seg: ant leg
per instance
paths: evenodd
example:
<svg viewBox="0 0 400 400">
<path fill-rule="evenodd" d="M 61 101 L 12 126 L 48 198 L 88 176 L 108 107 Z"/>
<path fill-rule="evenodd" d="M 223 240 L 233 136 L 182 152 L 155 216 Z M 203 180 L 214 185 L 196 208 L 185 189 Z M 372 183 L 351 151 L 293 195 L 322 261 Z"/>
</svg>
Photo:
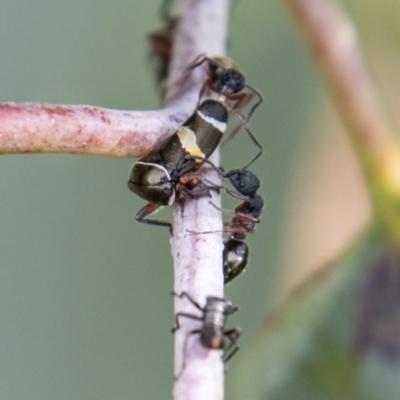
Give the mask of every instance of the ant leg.
<svg viewBox="0 0 400 400">
<path fill-rule="evenodd" d="M 189 66 L 182 71 L 182 75 L 185 75 L 202 64 L 206 61 L 210 62 L 214 62 L 213 60 L 204 53 L 198 55 Z"/>
<path fill-rule="evenodd" d="M 232 101 L 232 100 L 236 101 L 233 105 L 231 110 L 229 111 L 241 110 L 253 99 L 254 95 L 253 93 L 237 93 L 239 94 L 235 94 L 229 95 L 228 99 Z M 248 123 L 248 118 L 242 117 L 245 118 L 247 123 Z"/>
<path fill-rule="evenodd" d="M 180 329 L 179 318 L 180 317 L 184 317 L 188 318 L 202 321 L 204 319 L 201 317 L 197 316 L 193 314 L 181 312 L 175 315 L 175 320 L 176 326 L 172 328 L 171 332 L 174 334 L 176 330 Z"/>
<path fill-rule="evenodd" d="M 249 229 L 236 226 L 233 227 L 225 227 L 225 228 L 221 230 L 209 231 L 198 232 L 190 230 L 187 230 L 188 233 L 193 234 L 204 234 L 221 233 L 239 234 L 243 236 L 239 239 L 245 239 L 245 235 L 249 233 Z"/>
<path fill-rule="evenodd" d="M 182 299 L 185 297 L 197 308 L 202 311 L 203 311 L 203 309 L 189 294 L 185 291 L 184 291 L 179 294 L 178 294 L 175 292 L 171 292 L 171 296 L 172 295 L 181 299 Z"/>
<path fill-rule="evenodd" d="M 208 57 L 205 53 L 201 54 L 194 60 L 201 58 L 199 57 L 204 57 L 197 62 L 196 61 L 192 62 L 195 63 L 191 65 L 185 70 L 191 70 L 195 68 L 200 65 L 207 60 L 209 63 L 216 67 L 218 67 L 225 71 L 227 71 L 227 69 L 219 62 L 214 58 Z"/>
<path fill-rule="evenodd" d="M 211 167 L 221 178 L 225 179 L 229 179 L 234 175 L 237 173 L 242 172 L 242 169 L 238 169 L 229 171 L 226 174 L 223 170 L 222 167 L 219 167 L 213 163 L 213 162 L 206 158 L 198 156 L 190 156 L 190 158 L 194 159 L 198 159 L 211 166 Z M 208 184 L 209 184 L 208 189 L 212 189 L 214 188 L 219 189 L 223 189 L 229 194 L 233 197 L 234 197 L 241 200 L 246 200 L 248 196 L 244 196 L 223 186 L 217 185 L 212 182 L 208 180 L 206 180 Z"/>
<path fill-rule="evenodd" d="M 149 203 L 141 209 L 135 216 L 135 218 L 138 222 L 147 224 L 152 225 L 169 227 L 170 232 L 172 236 L 172 224 L 169 222 L 164 220 L 152 219 L 145 219 L 147 216 L 153 213 L 158 210 L 161 206 L 157 204 Z"/>
<path fill-rule="evenodd" d="M 240 338 L 241 332 L 239 328 L 233 328 L 228 330 L 224 331 L 224 335 L 227 336 L 230 341 L 230 345 L 226 350 L 224 353 L 223 358 L 224 363 L 227 363 L 236 353 L 239 349 L 240 345 L 238 341 L 239 336 Z"/>
<path fill-rule="evenodd" d="M 233 197 L 237 199 L 242 200 L 244 201 L 248 199 L 247 197 L 236 192 L 223 186 L 219 185 L 216 184 L 206 179 L 205 180 L 208 184 L 211 190 L 212 189 L 218 191 L 223 190 L 228 194 Z"/>
<path fill-rule="evenodd" d="M 257 146 L 259 150 L 255 157 L 248 163 L 243 167 L 239 170 L 246 170 L 262 155 L 264 150 L 262 146 L 251 131 L 247 124 L 247 121 L 239 109 L 233 109 L 233 113 L 239 124 L 222 144 L 222 146 L 226 144 L 226 142 L 236 135 L 240 128 L 243 128 L 249 136 L 253 143 Z M 224 174 L 217 166 L 207 159 L 200 157 L 194 156 L 191 158 L 198 159 L 202 159 L 206 163 L 212 166 L 219 175 L 226 178 L 228 173 Z"/>
<path fill-rule="evenodd" d="M 225 213 L 233 215 L 243 217 L 241 216 L 246 217 L 244 214 L 239 213 L 232 210 L 229 210 L 221 208 L 210 201 L 209 203 L 218 210 Z"/>
<path fill-rule="evenodd" d="M 183 351 L 183 361 L 181 370 L 178 375 L 177 374 L 174 378 L 174 381 L 178 380 L 184 371 L 186 367 L 186 359 L 188 340 L 191 334 L 199 334 L 202 332 L 199 330 L 194 330 L 189 332 L 188 333 L 185 339 Z"/>
<path fill-rule="evenodd" d="M 232 110 L 244 108 L 251 100 L 254 96 L 254 95 L 258 97 L 258 99 L 256 103 L 252 106 L 249 112 L 246 117 L 243 116 L 247 124 L 249 122 L 252 116 L 256 109 L 264 100 L 262 94 L 251 86 L 247 84 L 243 85 L 253 92 L 253 93 L 234 94 L 229 96 L 230 101 L 231 100 L 238 100 L 234 105 L 232 109 Z"/>
<path fill-rule="evenodd" d="M 178 375 L 173 379 L 177 380 L 180 377 L 184 370 L 186 366 L 186 357 L 188 340 L 189 336 L 196 333 L 200 333 L 200 330 L 194 330 L 189 332 L 186 336 L 184 344 L 184 349 L 183 362 L 181 370 Z M 203 318 L 192 314 L 186 313 L 179 313 L 175 315 L 176 328 L 175 326 L 172 330 L 173 333 L 180 328 L 179 317 L 184 317 L 201 321 L 203 320 Z M 197 308 L 202 311 L 203 311 L 202 307 L 186 292 L 184 291 L 179 294 L 172 292 L 172 295 L 181 299 L 185 297 Z"/>
<path fill-rule="evenodd" d="M 259 223 L 260 221 L 260 219 L 250 216 L 239 211 L 229 210 L 221 208 L 216 205 L 210 201 L 210 204 L 220 211 L 223 212 L 233 215 L 238 218 L 242 221 L 244 222 Z M 227 232 L 229 231 L 224 231 Z"/>
<path fill-rule="evenodd" d="M 195 58 L 191 64 L 181 72 L 181 75 L 174 84 L 174 85 L 178 83 L 181 88 L 186 84 L 188 78 L 188 74 L 195 68 L 199 66 L 205 62 L 206 60 L 210 61 L 209 57 L 207 57 L 205 53 L 201 53 Z M 175 95 L 169 100 L 170 101 L 175 98 Z M 200 95 L 199 98 L 199 102 L 197 103 L 200 103 Z"/>
<path fill-rule="evenodd" d="M 232 107 L 230 111 L 231 111 L 235 114 L 236 113 L 240 114 L 243 119 L 248 123 L 248 118 L 243 115 L 242 109 L 251 101 L 254 96 L 252 93 L 241 93 L 239 94 L 233 94 L 228 97 L 229 100 L 236 100 Z M 243 125 L 239 122 L 229 135 L 221 144 L 222 147 L 226 145 L 228 141 L 229 141 L 237 135 Z"/>
<path fill-rule="evenodd" d="M 181 193 L 186 199 L 193 200 L 205 197 L 212 197 L 210 191 L 211 187 L 202 188 L 202 192 L 194 193 L 183 185 L 178 185 L 177 187 L 177 191 Z"/>
<path fill-rule="evenodd" d="M 222 167 L 218 167 L 218 166 L 208 159 L 204 157 L 193 155 L 191 155 L 186 158 L 189 159 L 200 160 L 209 165 L 217 172 L 220 177 L 224 178 L 226 177 L 224 171 L 223 173 Z"/>
<path fill-rule="evenodd" d="M 261 93 L 257 90 L 252 87 L 252 86 L 245 84 L 244 86 L 251 90 L 258 98 L 259 100 L 253 105 L 248 114 L 246 118 L 246 122 L 248 122 L 252 116 L 257 107 L 264 101 L 264 99 Z"/>
<path fill-rule="evenodd" d="M 240 123 L 236 125 L 236 126 L 225 140 L 221 142 L 221 147 L 223 147 L 233 138 L 237 135 L 240 130 L 242 126 Z"/>
<path fill-rule="evenodd" d="M 227 194 L 228 194 L 233 197 L 237 199 L 242 200 L 244 201 L 248 199 L 247 197 L 236 192 L 230 189 L 226 188 L 224 188 Z"/>
<path fill-rule="evenodd" d="M 245 165 L 242 169 L 248 169 L 263 153 L 264 149 L 255 137 L 249 128 L 247 124 L 247 121 L 238 113 L 234 112 L 234 115 L 251 139 L 259 149 L 258 153 L 256 155 L 249 163 Z"/>
<path fill-rule="evenodd" d="M 198 109 L 200 105 L 201 98 L 202 98 L 207 88 L 212 90 L 212 83 L 210 79 L 207 79 L 203 84 L 200 90 L 199 94 L 198 103 L 196 109 Z"/>
</svg>

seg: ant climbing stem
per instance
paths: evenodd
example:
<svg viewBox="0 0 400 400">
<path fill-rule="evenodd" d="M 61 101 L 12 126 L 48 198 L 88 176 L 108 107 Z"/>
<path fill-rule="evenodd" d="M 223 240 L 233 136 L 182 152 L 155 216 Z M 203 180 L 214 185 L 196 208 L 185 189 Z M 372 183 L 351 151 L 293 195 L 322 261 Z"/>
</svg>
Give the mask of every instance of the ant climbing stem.
<svg viewBox="0 0 400 400">
<path fill-rule="evenodd" d="M 247 124 L 257 107 L 264 101 L 264 99 L 260 92 L 251 86 L 246 84 L 244 75 L 239 71 L 231 59 L 227 57 L 219 56 L 211 57 L 201 53 L 182 73 L 182 75 L 186 75 L 196 68 L 207 62 L 209 66 L 208 71 L 208 77 L 201 88 L 199 96 L 199 102 L 207 88 L 236 102 L 232 109 L 242 108 L 251 100 L 254 95 L 258 96 L 258 101 L 254 104 L 245 118 L 244 118 Z M 249 89 L 253 93 L 239 93 L 245 88 Z"/>
<path fill-rule="evenodd" d="M 194 334 L 199 334 L 199 340 L 202 346 L 211 350 L 224 350 L 222 357 L 225 367 L 225 372 L 227 369 L 226 364 L 240 348 L 238 340 L 241 332 L 239 328 L 225 329 L 228 315 L 232 314 L 238 311 L 238 307 L 234 306 L 232 302 L 226 299 L 207 295 L 205 307 L 201 307 L 198 302 L 193 299 L 187 292 L 184 291 L 179 294 L 172 292 L 171 294 L 176 297 L 181 299 L 185 298 L 191 302 L 201 313 L 201 315 L 197 315 L 189 313 L 180 312 L 175 315 L 175 327 L 171 330 L 174 333 L 181 328 L 179 318 L 183 317 L 196 320 L 201 321 L 202 325 L 197 329 L 189 331 L 186 335 L 183 347 L 183 361 L 181 370 L 175 378 L 175 380 L 179 379 L 186 367 L 186 363 L 187 349 L 189 337 Z M 225 346 L 226 339 L 229 340 L 229 347 Z"/>
<path fill-rule="evenodd" d="M 226 226 L 222 231 L 223 232 L 231 234 L 231 238 L 236 239 L 245 239 L 247 234 L 253 232 L 255 225 L 260 222 L 259 216 L 260 217 L 264 203 L 263 198 L 257 194 L 250 197 L 242 203 L 237 206 L 233 211 L 224 209 L 219 207 L 210 201 L 210 204 L 217 209 L 223 212 L 228 213 L 233 215 L 232 221 L 226 224 Z M 220 231 L 209 231 L 197 232 L 188 230 L 189 233 L 194 234 L 208 234 L 220 232 Z"/>
<path fill-rule="evenodd" d="M 246 132 L 249 136 L 253 142 L 258 148 L 259 150 L 255 157 L 247 164 L 243 167 L 240 169 L 247 169 L 259 158 L 260 158 L 263 153 L 264 149 L 260 143 L 253 134 L 247 125 L 247 122 L 241 115 L 234 112 L 234 116 L 238 121 L 240 125 L 239 128 L 242 127 Z M 230 138 L 232 134 L 226 139 L 227 140 Z"/>
<path fill-rule="evenodd" d="M 225 98 L 226 103 L 231 105 L 231 110 L 238 120 L 239 124 L 224 141 L 222 147 L 239 132 L 241 126 L 247 126 L 253 114 L 257 108 L 264 100 L 262 94 L 257 90 L 245 82 L 245 77 L 237 68 L 230 58 L 222 56 L 215 56 L 211 57 L 201 53 L 182 73 L 183 76 L 187 75 L 196 68 L 208 61 L 208 76 L 203 84 L 199 93 L 199 97 L 198 104 L 199 104 L 207 88 L 208 89 Z M 252 100 L 255 95 L 258 99 L 245 117 L 241 110 Z M 242 92 L 246 88 L 252 92 Z M 239 120 L 240 116 L 244 121 Z"/>
</svg>

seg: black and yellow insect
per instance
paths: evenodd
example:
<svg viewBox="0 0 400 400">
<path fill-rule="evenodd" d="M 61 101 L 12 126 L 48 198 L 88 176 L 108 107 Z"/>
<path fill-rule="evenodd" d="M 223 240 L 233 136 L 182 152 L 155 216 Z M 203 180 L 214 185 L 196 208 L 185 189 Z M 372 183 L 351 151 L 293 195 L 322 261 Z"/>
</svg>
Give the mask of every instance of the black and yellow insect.
<svg viewBox="0 0 400 400">
<path fill-rule="evenodd" d="M 138 212 L 135 217 L 138 221 L 144 223 L 172 227 L 168 221 L 144 219 L 150 214 L 157 210 L 160 206 L 173 204 L 177 195 L 192 199 L 210 195 L 210 188 L 201 181 L 196 171 L 214 151 L 218 145 L 227 126 L 228 116 L 228 110 L 223 102 L 211 99 L 206 99 L 200 105 L 184 124 L 157 149 L 150 152 L 133 165 L 128 183 L 129 189 L 144 199 L 150 202 Z"/>
</svg>

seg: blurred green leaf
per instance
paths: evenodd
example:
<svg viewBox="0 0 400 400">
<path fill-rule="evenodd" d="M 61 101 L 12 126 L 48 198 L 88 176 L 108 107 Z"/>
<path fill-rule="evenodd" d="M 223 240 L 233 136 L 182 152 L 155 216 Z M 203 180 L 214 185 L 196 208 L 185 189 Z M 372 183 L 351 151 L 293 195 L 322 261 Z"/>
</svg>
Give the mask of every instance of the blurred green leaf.
<svg viewBox="0 0 400 400">
<path fill-rule="evenodd" d="M 305 283 L 291 294 L 266 320 L 252 346 L 242 357 L 241 368 L 233 380 L 235 384 L 234 392 L 238 399 L 297 399 L 333 399 L 394 399 L 400 388 L 400 334 L 400 314 L 398 305 L 400 298 L 400 262 L 397 254 L 382 239 L 382 235 L 374 230 L 361 240 L 335 265 L 325 265 Z"/>
</svg>

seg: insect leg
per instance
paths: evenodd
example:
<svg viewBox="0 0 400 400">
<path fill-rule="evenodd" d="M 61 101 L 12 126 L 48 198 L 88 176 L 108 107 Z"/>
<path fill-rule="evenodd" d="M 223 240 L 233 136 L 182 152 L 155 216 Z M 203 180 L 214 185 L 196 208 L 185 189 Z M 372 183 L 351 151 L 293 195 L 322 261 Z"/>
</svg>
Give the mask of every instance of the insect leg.
<svg viewBox="0 0 400 400">
<path fill-rule="evenodd" d="M 152 225 L 169 227 L 170 232 L 172 236 L 172 226 L 170 222 L 164 220 L 152 219 L 146 219 L 147 216 L 153 213 L 158 210 L 161 206 L 157 204 L 149 203 L 141 209 L 135 216 L 135 218 L 138 222 L 147 224 Z"/>
</svg>

